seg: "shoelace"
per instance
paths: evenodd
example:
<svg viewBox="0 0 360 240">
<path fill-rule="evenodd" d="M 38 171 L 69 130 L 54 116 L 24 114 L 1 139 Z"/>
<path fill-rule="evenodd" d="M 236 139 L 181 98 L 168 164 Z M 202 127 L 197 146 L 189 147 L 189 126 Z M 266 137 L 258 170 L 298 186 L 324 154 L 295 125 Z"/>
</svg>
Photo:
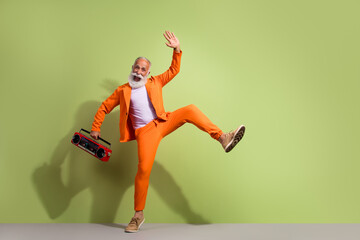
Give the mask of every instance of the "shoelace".
<svg viewBox="0 0 360 240">
<path fill-rule="evenodd" d="M 137 225 L 139 220 L 141 220 L 139 218 L 135 218 L 133 217 L 130 222 L 130 224 L 136 224 Z"/>
<path fill-rule="evenodd" d="M 232 130 L 227 133 L 226 134 L 226 138 L 230 137 L 229 138 L 231 139 L 233 135 L 233 131 L 235 130 Z"/>
</svg>

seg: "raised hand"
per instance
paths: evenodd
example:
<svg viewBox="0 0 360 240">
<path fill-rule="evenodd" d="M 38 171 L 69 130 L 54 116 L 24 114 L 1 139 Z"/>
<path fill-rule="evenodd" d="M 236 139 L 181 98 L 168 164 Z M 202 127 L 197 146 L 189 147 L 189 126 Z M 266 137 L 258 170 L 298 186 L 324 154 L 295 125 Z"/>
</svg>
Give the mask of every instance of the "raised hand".
<svg viewBox="0 0 360 240">
<path fill-rule="evenodd" d="M 176 37 L 173 32 L 165 31 L 165 33 L 163 34 L 165 38 L 166 38 L 168 42 L 164 43 L 169 47 L 174 48 L 176 52 L 180 52 L 180 43 L 178 39 Z"/>
</svg>

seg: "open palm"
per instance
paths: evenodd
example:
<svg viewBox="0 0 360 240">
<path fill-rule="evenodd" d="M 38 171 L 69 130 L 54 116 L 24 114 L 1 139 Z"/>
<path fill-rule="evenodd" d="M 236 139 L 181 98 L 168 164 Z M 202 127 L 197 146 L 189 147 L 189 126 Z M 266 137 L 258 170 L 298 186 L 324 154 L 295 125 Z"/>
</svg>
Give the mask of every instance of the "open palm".
<svg viewBox="0 0 360 240">
<path fill-rule="evenodd" d="M 163 34 L 165 38 L 166 38 L 168 42 L 165 43 L 167 46 L 176 49 L 174 48 L 179 48 L 180 44 L 179 40 L 176 37 L 173 32 L 165 31 L 165 33 Z"/>
</svg>

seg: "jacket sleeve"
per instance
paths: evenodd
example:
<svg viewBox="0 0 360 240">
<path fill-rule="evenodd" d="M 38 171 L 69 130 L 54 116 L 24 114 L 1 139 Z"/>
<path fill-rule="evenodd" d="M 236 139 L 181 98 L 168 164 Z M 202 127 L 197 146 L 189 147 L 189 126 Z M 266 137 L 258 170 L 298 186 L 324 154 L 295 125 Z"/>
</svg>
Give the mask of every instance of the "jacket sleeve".
<svg viewBox="0 0 360 240">
<path fill-rule="evenodd" d="M 181 62 L 182 51 L 179 52 L 181 53 L 177 53 L 174 49 L 173 51 L 173 55 L 171 65 L 168 70 L 161 74 L 154 77 L 153 78 L 161 83 L 162 87 L 166 85 L 169 82 L 178 74 L 180 70 L 180 66 Z"/>
<path fill-rule="evenodd" d="M 103 102 L 102 103 L 97 112 L 94 118 L 94 120 L 92 126 L 91 131 L 100 131 L 101 126 L 103 121 L 104 121 L 105 115 L 105 114 L 109 114 L 116 106 L 120 104 L 120 99 L 119 95 L 120 91 L 120 86 L 119 88 L 115 90 L 113 94 L 110 96 Z"/>
</svg>

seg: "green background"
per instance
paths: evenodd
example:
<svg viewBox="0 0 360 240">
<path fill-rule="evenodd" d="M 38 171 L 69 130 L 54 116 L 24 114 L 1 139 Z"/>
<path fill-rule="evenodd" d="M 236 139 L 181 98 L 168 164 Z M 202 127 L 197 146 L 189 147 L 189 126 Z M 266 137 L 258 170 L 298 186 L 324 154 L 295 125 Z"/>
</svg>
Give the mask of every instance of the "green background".
<svg viewBox="0 0 360 240">
<path fill-rule="evenodd" d="M 181 72 L 164 90 L 165 110 L 170 111 L 194 103 L 216 124 L 226 132 L 244 123 L 247 129 L 244 139 L 231 153 L 225 154 L 219 143 L 188 123 L 164 139 L 159 147 L 153 169 L 145 213 L 148 222 L 191 223 L 347 223 L 360 222 L 359 159 L 360 46 L 359 1 L 228 1 L 73 1 L 9 1 L 0 0 L 0 102 L 1 106 L 0 143 L 0 222 L 128 222 L 133 214 L 133 181 L 136 173 L 137 159 L 137 142 L 119 143 L 119 108 L 106 117 L 102 127 L 102 136 L 112 143 L 113 155 L 107 163 L 102 163 L 69 143 L 73 133 L 81 128 L 90 129 L 97 108 L 118 86 L 126 82 L 134 59 L 139 56 L 148 57 L 152 62 L 152 75 L 160 74 L 168 68 L 171 62 L 172 50 L 166 46 L 162 33 L 166 30 L 174 31 L 180 41 L 183 52 Z"/>
</svg>

